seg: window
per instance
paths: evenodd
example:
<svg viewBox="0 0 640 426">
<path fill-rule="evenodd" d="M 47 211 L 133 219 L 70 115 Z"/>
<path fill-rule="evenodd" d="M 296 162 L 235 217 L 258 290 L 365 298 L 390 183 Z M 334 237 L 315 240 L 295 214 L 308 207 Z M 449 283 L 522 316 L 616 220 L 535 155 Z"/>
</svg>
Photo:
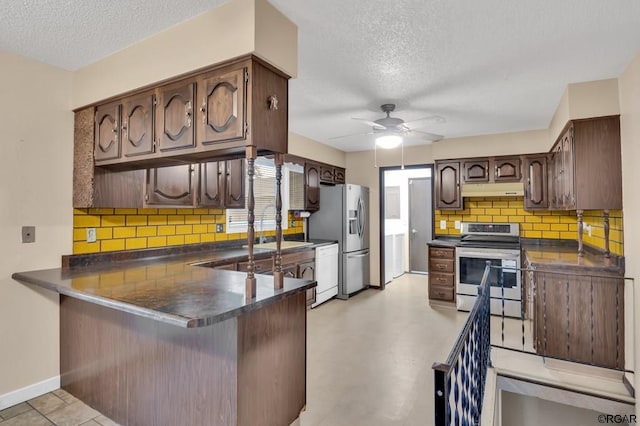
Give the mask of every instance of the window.
<svg viewBox="0 0 640 426">
<path fill-rule="evenodd" d="M 275 230 L 275 202 L 276 190 L 275 173 L 276 169 L 273 159 L 258 157 L 255 162 L 254 185 L 254 192 L 255 206 L 254 211 L 255 219 L 254 224 L 257 238 L 262 230 L 266 231 Z M 242 209 L 227 209 L 226 212 L 227 233 L 247 232 L 247 222 L 248 210 L 244 208 Z M 283 230 L 288 228 L 287 212 L 289 208 L 288 203 L 288 172 L 283 166 L 281 191 L 282 197 L 282 209 L 283 215 L 282 226 Z M 245 186 L 246 194 L 246 198 L 248 201 L 248 175 L 247 173 Z"/>
</svg>

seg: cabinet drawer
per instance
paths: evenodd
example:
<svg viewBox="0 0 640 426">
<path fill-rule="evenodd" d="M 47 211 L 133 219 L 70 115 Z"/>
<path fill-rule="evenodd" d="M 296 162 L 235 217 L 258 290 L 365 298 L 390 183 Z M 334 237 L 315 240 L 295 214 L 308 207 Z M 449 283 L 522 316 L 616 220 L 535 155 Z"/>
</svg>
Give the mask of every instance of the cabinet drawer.
<svg viewBox="0 0 640 426">
<path fill-rule="evenodd" d="M 433 247 L 429 247 L 429 254 L 430 258 L 435 258 L 454 259 L 455 253 L 453 248 Z"/>
<path fill-rule="evenodd" d="M 439 286 L 429 285 L 429 298 L 431 299 L 447 301 L 454 301 L 454 289 L 446 287 Z"/>
<path fill-rule="evenodd" d="M 454 259 L 449 259 L 431 258 L 429 261 L 429 272 L 443 272 L 454 273 Z"/>
<path fill-rule="evenodd" d="M 446 287 L 450 288 L 454 288 L 454 274 L 446 274 L 431 272 L 429 275 L 429 281 L 430 285 L 434 285 Z"/>
<path fill-rule="evenodd" d="M 232 270 L 235 271 L 236 269 L 236 263 L 229 263 L 227 264 L 222 264 L 218 266 L 217 265 L 214 269 Z"/>
<path fill-rule="evenodd" d="M 263 274 L 267 273 L 267 274 L 272 272 L 272 268 L 273 262 L 271 258 L 266 259 L 256 260 L 255 261 L 254 273 L 259 273 Z M 247 271 L 248 262 L 238 262 L 238 271 L 245 272 Z"/>
</svg>

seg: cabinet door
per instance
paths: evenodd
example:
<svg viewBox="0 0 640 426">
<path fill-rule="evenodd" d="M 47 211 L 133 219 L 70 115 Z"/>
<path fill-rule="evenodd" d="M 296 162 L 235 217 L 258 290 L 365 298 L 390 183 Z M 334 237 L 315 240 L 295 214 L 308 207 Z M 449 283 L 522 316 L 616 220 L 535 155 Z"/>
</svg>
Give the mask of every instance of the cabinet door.
<svg viewBox="0 0 640 426">
<path fill-rule="evenodd" d="M 323 182 L 330 183 L 334 183 L 334 167 L 322 166 L 320 168 L 320 180 Z"/>
<path fill-rule="evenodd" d="M 334 171 L 334 183 L 338 184 L 342 184 L 345 183 L 345 170 L 342 168 L 338 168 L 336 167 Z"/>
<path fill-rule="evenodd" d="M 306 162 L 305 165 L 305 210 L 312 211 L 316 211 L 319 209 L 320 197 L 320 169 L 318 165 L 314 163 Z"/>
<path fill-rule="evenodd" d="M 156 99 L 154 93 L 145 93 L 145 94 L 125 99 L 123 102 L 123 122 L 122 126 L 123 136 L 123 152 L 125 157 L 129 157 L 139 155 L 154 153 L 154 108 Z"/>
<path fill-rule="evenodd" d="M 525 188 L 524 207 L 526 210 L 541 209 L 547 209 L 549 205 L 547 193 L 548 184 L 547 179 L 547 159 L 545 155 L 539 156 L 531 156 L 525 157 L 524 163 L 525 171 Z"/>
<path fill-rule="evenodd" d="M 297 265 L 289 265 L 282 267 L 283 274 L 285 278 L 297 278 L 298 274 L 298 270 Z"/>
<path fill-rule="evenodd" d="M 552 183 L 551 200 L 552 209 L 563 209 L 563 182 L 562 178 L 563 174 L 562 162 L 563 158 L 562 151 L 562 144 L 558 143 L 553 149 L 551 165 L 553 172 L 551 176 Z"/>
<path fill-rule="evenodd" d="M 95 135 L 94 140 L 95 144 L 94 153 L 95 162 L 116 159 L 120 157 L 121 142 L 120 123 L 121 105 L 117 102 L 100 106 L 96 109 L 95 118 Z"/>
<path fill-rule="evenodd" d="M 157 123 L 158 129 L 157 134 L 160 151 L 167 151 L 194 147 L 195 140 L 194 135 L 194 107 L 195 83 L 191 81 L 186 83 L 182 82 L 162 87 L 158 91 Z"/>
<path fill-rule="evenodd" d="M 206 145 L 226 141 L 245 138 L 245 68 L 230 72 L 210 75 L 198 81 L 199 120 L 198 144 Z"/>
<path fill-rule="evenodd" d="M 224 169 L 224 162 L 207 162 L 200 165 L 199 194 L 199 205 L 203 206 L 220 208 L 224 206 L 224 184 L 225 180 Z"/>
<path fill-rule="evenodd" d="M 563 185 L 562 183 L 563 191 L 563 205 L 565 209 L 575 209 L 576 204 L 574 174 L 574 151 L 573 130 L 573 126 L 570 126 L 562 137 L 562 158 L 563 170 L 562 177 Z"/>
<path fill-rule="evenodd" d="M 194 202 L 193 165 L 181 165 L 177 166 L 147 169 L 147 205 L 153 205 L 193 206 Z"/>
<path fill-rule="evenodd" d="M 456 161 L 440 162 L 436 163 L 436 208 L 453 210 L 458 209 L 462 209 L 463 205 L 462 199 L 460 193 L 460 163 Z"/>
<path fill-rule="evenodd" d="M 494 182 L 520 182 L 522 178 L 521 169 L 521 161 L 520 157 L 514 157 L 504 158 L 494 158 Z"/>
<path fill-rule="evenodd" d="M 245 208 L 245 159 L 236 159 L 234 160 L 229 160 L 225 162 L 225 173 L 224 177 L 225 181 L 224 200 L 224 204 L 226 208 Z"/>
<path fill-rule="evenodd" d="M 465 183 L 475 183 L 488 182 L 490 177 L 489 170 L 489 159 L 475 159 L 473 160 L 467 160 L 463 162 L 463 178 Z"/>
</svg>

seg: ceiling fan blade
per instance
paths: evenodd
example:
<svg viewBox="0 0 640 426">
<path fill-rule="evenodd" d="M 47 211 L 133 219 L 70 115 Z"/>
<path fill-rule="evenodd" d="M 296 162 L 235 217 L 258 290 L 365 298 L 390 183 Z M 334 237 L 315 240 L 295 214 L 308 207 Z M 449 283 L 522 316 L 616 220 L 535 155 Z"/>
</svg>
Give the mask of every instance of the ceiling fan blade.
<svg viewBox="0 0 640 426">
<path fill-rule="evenodd" d="M 385 130 L 386 128 L 386 127 L 378 123 L 368 120 L 360 118 L 353 118 L 351 119 L 361 121 L 379 130 Z"/>
<path fill-rule="evenodd" d="M 370 135 L 375 134 L 372 132 L 368 132 L 364 133 L 361 133 L 351 134 L 333 137 L 328 138 L 328 140 L 334 140 L 352 137 L 359 136 Z"/>
<path fill-rule="evenodd" d="M 433 142 L 436 142 L 441 140 L 445 137 L 442 135 L 414 130 L 411 131 L 412 134 L 417 134 L 423 139 L 429 140 Z"/>
<path fill-rule="evenodd" d="M 414 126 L 417 124 L 422 122 L 445 123 L 446 119 L 445 118 L 440 116 L 434 115 L 435 116 L 430 116 L 421 118 L 407 122 L 406 122 L 401 125 L 405 127 L 409 130 L 411 130 L 416 127 Z"/>
</svg>

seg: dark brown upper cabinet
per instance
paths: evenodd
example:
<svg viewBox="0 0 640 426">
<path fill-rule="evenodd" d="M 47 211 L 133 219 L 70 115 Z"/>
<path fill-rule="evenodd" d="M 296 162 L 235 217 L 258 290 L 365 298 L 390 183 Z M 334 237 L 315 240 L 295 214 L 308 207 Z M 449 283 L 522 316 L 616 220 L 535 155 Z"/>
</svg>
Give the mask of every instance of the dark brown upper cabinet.
<svg viewBox="0 0 640 426">
<path fill-rule="evenodd" d="M 245 204 L 245 186 L 244 159 L 230 160 L 204 163 L 200 165 L 199 194 L 198 205 L 206 207 L 229 208 L 244 208 Z"/>
<path fill-rule="evenodd" d="M 466 183 L 483 183 L 489 182 L 490 174 L 489 163 L 489 159 L 486 158 L 482 159 L 473 159 L 467 160 L 462 162 L 463 172 L 463 181 Z"/>
<path fill-rule="evenodd" d="M 551 201 L 551 208 L 563 210 L 585 210 L 622 209 L 622 185 L 621 162 L 620 129 L 619 115 L 569 121 L 551 149 L 551 161 L 549 165 Z"/>
<path fill-rule="evenodd" d="M 162 85 L 133 94 L 103 105 L 98 104 L 96 122 L 101 124 L 100 133 L 95 134 L 95 158 L 97 165 L 115 170 L 131 170 L 175 165 L 177 161 L 185 163 L 198 163 L 212 160 L 232 158 L 245 154 L 247 146 L 256 146 L 259 155 L 288 152 L 288 76 L 252 55 L 212 66 L 205 70 L 178 77 Z M 129 147 L 123 153 L 120 147 L 120 131 L 129 131 Z M 125 105 L 128 116 L 125 129 L 121 127 L 119 105 Z M 153 128 L 151 132 L 146 131 L 150 120 Z M 149 104 L 151 97 L 155 95 L 155 104 Z M 114 130 L 115 135 L 109 134 L 108 129 Z M 109 152 L 100 152 L 99 147 Z"/>
<path fill-rule="evenodd" d="M 194 179 L 195 165 L 182 165 L 149 169 L 147 172 L 147 183 L 146 199 L 147 205 L 194 206 Z"/>
<path fill-rule="evenodd" d="M 519 156 L 517 157 L 496 157 L 492 160 L 494 173 L 493 178 L 494 182 L 519 182 L 522 180 L 521 165 L 521 160 Z"/>
<path fill-rule="evenodd" d="M 525 184 L 524 206 L 525 210 L 532 210 L 541 209 L 545 210 L 549 208 L 547 171 L 547 154 L 539 154 L 535 155 L 528 155 L 523 157 Z"/>
<path fill-rule="evenodd" d="M 227 160 L 225 163 L 225 195 L 224 199 L 226 208 L 245 208 L 245 159 L 236 159 L 234 160 Z"/>
<path fill-rule="evenodd" d="M 339 184 L 344 184 L 345 182 L 345 169 L 338 167 L 337 166 L 334 170 L 334 183 Z"/>
<path fill-rule="evenodd" d="M 169 151 L 195 147 L 195 126 L 194 122 L 195 88 L 195 83 L 191 80 L 187 82 L 180 82 L 160 88 L 158 92 L 157 121 L 157 127 L 158 143 L 160 151 Z"/>
<path fill-rule="evenodd" d="M 94 157 L 97 164 L 102 161 L 116 159 L 120 157 L 121 143 L 121 130 L 120 126 L 121 112 L 121 106 L 119 102 L 114 102 L 100 106 L 96 109 L 94 129 L 95 133 L 94 140 Z"/>
<path fill-rule="evenodd" d="M 320 167 L 318 164 L 310 162 L 306 162 L 304 171 L 305 179 L 305 186 L 304 190 L 305 196 L 305 210 L 310 211 L 317 211 L 320 206 Z"/>
<path fill-rule="evenodd" d="M 320 178 L 321 182 L 332 183 L 334 183 L 334 168 L 330 166 L 320 166 Z"/>
<path fill-rule="evenodd" d="M 130 157 L 140 155 L 150 154 L 154 152 L 155 145 L 154 130 L 154 121 L 156 97 L 154 92 L 148 92 L 143 94 L 124 99 L 123 102 L 122 134 L 123 146 L 123 156 Z"/>
<path fill-rule="evenodd" d="M 435 179 L 436 209 L 457 210 L 464 208 L 460 190 L 460 161 L 436 161 L 435 167 L 436 171 Z"/>
<path fill-rule="evenodd" d="M 244 139 L 246 123 L 245 112 L 245 76 L 247 72 L 246 68 L 243 68 L 224 73 L 216 72 L 204 76 L 198 83 L 198 99 L 200 103 L 199 108 L 198 143 L 208 145 L 231 140 Z"/>
</svg>

